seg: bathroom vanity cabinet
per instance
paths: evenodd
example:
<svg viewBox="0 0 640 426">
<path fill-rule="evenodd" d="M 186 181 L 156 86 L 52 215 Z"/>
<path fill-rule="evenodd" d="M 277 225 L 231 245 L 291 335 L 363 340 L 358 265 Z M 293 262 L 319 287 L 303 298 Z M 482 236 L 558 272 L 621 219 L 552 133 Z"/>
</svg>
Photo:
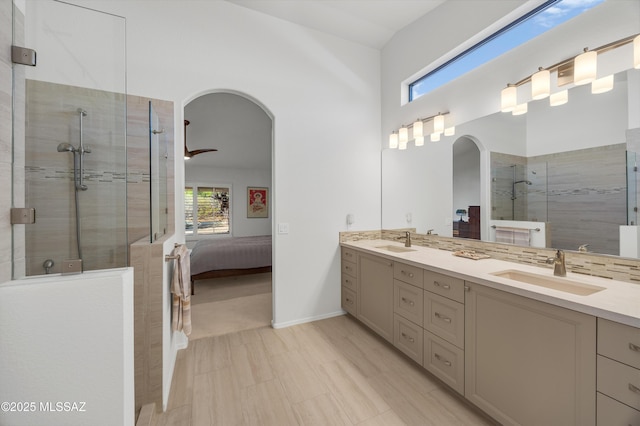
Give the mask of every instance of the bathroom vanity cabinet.
<svg viewBox="0 0 640 426">
<path fill-rule="evenodd" d="M 439 267 L 437 273 L 426 264 L 422 267 L 413 262 L 406 263 L 392 255 L 377 255 L 370 250 L 342 246 L 342 308 L 347 311 L 454 390 L 502 424 L 599 426 L 624 425 L 640 426 L 640 329 L 512 293 L 449 275 Z"/>
<path fill-rule="evenodd" d="M 466 281 L 467 289 L 465 302 L 465 397 L 503 424 L 595 425 L 596 411 L 595 399 L 596 381 L 596 318 L 588 315 L 472 283 Z"/>
</svg>

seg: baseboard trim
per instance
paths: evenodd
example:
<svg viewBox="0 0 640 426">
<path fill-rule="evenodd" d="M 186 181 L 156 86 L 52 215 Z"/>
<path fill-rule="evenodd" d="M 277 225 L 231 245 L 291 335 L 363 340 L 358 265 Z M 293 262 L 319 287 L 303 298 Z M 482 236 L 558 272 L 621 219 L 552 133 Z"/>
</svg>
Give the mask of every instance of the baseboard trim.
<svg viewBox="0 0 640 426">
<path fill-rule="evenodd" d="M 316 316 L 299 319 L 285 322 L 272 322 L 272 328 L 277 329 L 284 328 L 292 326 L 321 320 L 343 315 L 347 312 L 341 309 L 341 310 L 330 313 L 320 315 Z"/>
</svg>

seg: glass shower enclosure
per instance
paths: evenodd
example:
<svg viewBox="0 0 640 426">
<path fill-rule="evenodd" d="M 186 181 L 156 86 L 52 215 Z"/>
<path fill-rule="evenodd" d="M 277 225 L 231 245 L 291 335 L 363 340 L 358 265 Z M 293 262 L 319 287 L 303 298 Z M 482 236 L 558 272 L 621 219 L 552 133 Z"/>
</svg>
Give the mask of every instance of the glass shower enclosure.
<svg viewBox="0 0 640 426">
<path fill-rule="evenodd" d="M 36 53 L 36 66 L 13 64 L 14 93 L 13 190 L 13 206 L 35 209 L 35 223 L 13 226 L 13 278 L 63 272 L 78 266 L 84 271 L 127 266 L 128 262 L 127 223 L 127 157 L 126 134 L 127 110 L 125 44 L 125 18 L 54 0 L 43 1 L 28 0 L 13 3 L 13 45 L 33 49 Z"/>
</svg>

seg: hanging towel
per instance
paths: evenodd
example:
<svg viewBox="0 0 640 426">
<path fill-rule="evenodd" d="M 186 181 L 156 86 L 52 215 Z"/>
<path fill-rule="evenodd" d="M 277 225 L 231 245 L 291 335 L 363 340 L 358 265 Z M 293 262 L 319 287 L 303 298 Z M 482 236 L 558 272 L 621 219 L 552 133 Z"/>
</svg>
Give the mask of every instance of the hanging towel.
<svg viewBox="0 0 640 426">
<path fill-rule="evenodd" d="M 513 243 L 519 246 L 530 246 L 530 230 L 526 229 L 514 229 L 513 232 Z"/>
<path fill-rule="evenodd" d="M 508 243 L 513 244 L 514 242 L 514 231 L 512 228 L 496 227 L 496 232 L 495 230 L 496 239 L 495 237 L 496 242 L 501 243 Z"/>
<path fill-rule="evenodd" d="M 172 326 L 174 331 L 183 331 L 188 337 L 191 331 L 190 294 L 191 296 L 190 283 L 190 255 L 186 245 L 177 245 L 173 252 L 173 256 L 175 256 L 173 272 L 172 287 L 173 298 L 172 313 Z"/>
</svg>

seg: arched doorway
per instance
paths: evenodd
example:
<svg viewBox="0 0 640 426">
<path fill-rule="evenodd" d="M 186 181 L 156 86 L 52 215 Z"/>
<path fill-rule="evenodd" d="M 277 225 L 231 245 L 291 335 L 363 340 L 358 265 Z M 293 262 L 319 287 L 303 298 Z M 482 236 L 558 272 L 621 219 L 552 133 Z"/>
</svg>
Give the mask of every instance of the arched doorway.
<svg viewBox="0 0 640 426">
<path fill-rule="evenodd" d="M 226 91 L 217 91 L 197 96 L 184 106 L 185 132 L 185 239 L 192 252 L 192 273 L 200 277 L 195 282 L 195 293 L 192 297 L 192 339 L 217 335 L 270 325 L 273 317 L 272 309 L 271 240 L 273 209 L 272 160 L 273 118 L 260 104 L 244 94 Z M 261 209 L 255 209 L 255 197 L 260 195 Z"/>
</svg>

